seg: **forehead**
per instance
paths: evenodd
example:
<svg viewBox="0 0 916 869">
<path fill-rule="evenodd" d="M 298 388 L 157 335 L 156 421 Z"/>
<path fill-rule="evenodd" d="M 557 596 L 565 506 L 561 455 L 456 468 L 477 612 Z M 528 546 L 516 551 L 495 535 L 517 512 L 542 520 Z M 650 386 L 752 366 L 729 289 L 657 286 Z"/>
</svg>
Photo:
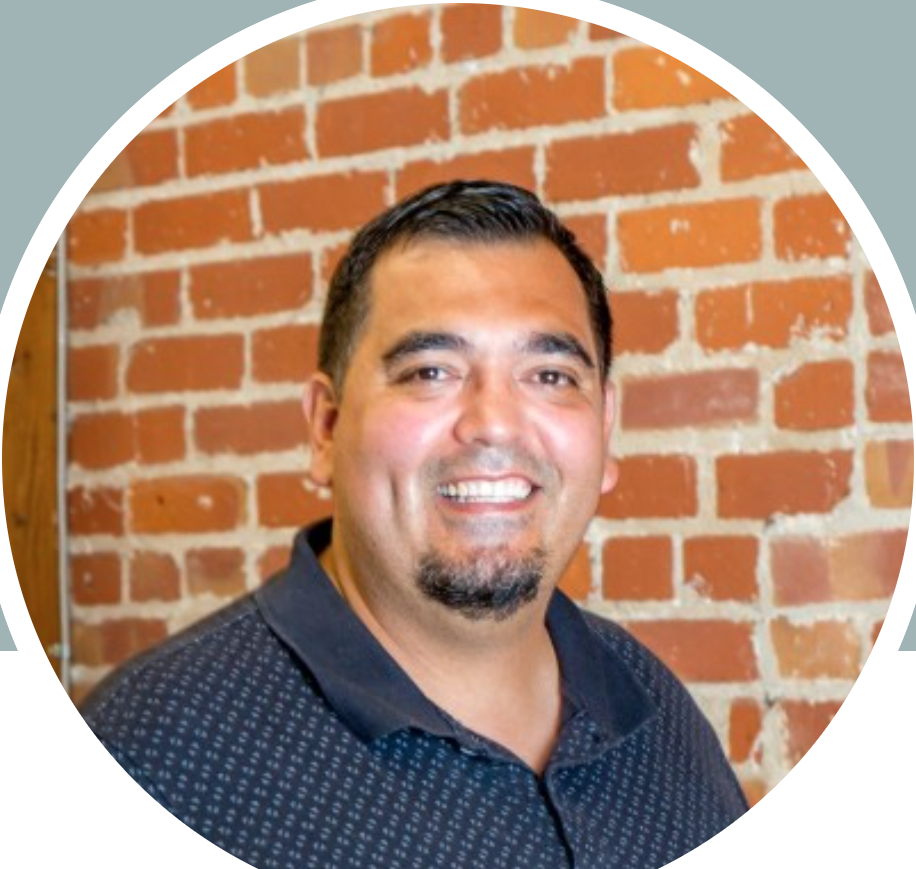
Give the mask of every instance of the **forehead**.
<svg viewBox="0 0 916 869">
<path fill-rule="evenodd" d="M 371 342 L 384 340 L 412 329 L 445 329 L 473 335 L 560 330 L 571 333 L 594 349 L 585 292 L 574 269 L 551 242 L 540 240 L 500 243 L 459 243 L 441 240 L 423 240 L 386 252 L 375 265 L 370 276 L 370 308 L 364 336 Z"/>
</svg>

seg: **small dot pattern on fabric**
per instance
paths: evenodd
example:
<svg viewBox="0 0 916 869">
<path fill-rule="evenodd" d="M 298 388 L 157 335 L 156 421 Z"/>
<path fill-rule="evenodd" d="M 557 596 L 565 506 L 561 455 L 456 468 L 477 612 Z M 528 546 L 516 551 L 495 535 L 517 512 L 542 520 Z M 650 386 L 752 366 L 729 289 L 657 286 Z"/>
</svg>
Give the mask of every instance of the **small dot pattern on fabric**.
<svg viewBox="0 0 916 869">
<path fill-rule="evenodd" d="M 278 634 L 253 596 L 236 603 L 122 669 L 92 694 L 83 710 L 87 722 L 125 770 L 176 817 L 226 851 L 261 869 L 472 869 L 607 869 L 655 869 L 697 846 L 740 816 L 747 807 L 713 732 L 684 688 L 651 654 L 617 626 L 588 614 L 576 614 L 587 641 L 628 671 L 645 694 L 647 714 L 620 718 L 616 727 L 595 717 L 581 687 L 567 693 L 568 707 L 558 742 L 544 775 L 539 776 L 504 749 L 472 733 L 440 712 L 437 733 L 408 725 L 369 739 L 355 731 L 329 703 L 312 671 Z M 287 574 L 279 582 L 312 582 L 315 578 Z"/>
</svg>

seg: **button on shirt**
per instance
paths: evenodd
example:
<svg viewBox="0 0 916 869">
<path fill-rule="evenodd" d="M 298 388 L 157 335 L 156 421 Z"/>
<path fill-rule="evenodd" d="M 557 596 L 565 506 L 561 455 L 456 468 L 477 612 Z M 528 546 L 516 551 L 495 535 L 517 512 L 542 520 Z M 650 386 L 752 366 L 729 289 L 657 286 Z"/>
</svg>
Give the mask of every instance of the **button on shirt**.
<svg viewBox="0 0 916 869">
<path fill-rule="evenodd" d="M 538 775 L 506 749 L 468 730 L 428 700 L 346 605 L 314 556 L 330 542 L 330 522 L 299 532 L 289 567 L 258 590 L 122 668 L 97 689 L 82 710 L 87 723 L 125 770 L 175 816 L 226 851 L 262 869 L 472 869 L 654 869 L 668 863 L 714 835 L 746 811 L 746 803 L 711 728 L 684 688 L 661 663 L 617 625 L 583 612 L 559 591 L 551 599 L 546 620 L 561 668 L 564 713 L 558 741 L 543 775 Z"/>
</svg>

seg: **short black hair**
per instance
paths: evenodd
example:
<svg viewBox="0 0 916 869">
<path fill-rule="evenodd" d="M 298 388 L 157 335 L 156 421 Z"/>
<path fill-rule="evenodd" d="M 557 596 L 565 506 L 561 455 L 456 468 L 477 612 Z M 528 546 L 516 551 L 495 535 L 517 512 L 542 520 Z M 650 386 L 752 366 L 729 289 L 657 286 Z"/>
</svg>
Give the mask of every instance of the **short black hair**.
<svg viewBox="0 0 916 869">
<path fill-rule="evenodd" d="M 331 278 L 319 337 L 318 368 L 330 377 L 339 395 L 359 335 L 367 318 L 371 301 L 370 274 L 382 254 L 398 245 L 421 240 L 453 240 L 457 243 L 488 244 L 544 239 L 555 245 L 573 268 L 581 283 L 586 299 L 590 321 L 598 351 L 602 380 L 606 380 L 610 370 L 612 355 L 612 319 L 604 277 L 578 243 L 574 235 L 534 193 L 512 184 L 483 180 L 458 180 L 431 186 L 405 199 L 376 217 L 357 232 Z"/>
</svg>

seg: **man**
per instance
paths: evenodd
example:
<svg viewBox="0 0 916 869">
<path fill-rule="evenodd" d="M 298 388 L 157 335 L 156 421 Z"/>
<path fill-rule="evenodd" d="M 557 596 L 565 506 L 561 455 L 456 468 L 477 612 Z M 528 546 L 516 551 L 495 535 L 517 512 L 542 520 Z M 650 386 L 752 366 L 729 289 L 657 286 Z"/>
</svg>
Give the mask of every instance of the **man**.
<svg viewBox="0 0 916 869">
<path fill-rule="evenodd" d="M 488 182 L 456 182 L 427 189 L 381 215 L 358 233 L 331 281 L 320 342 L 319 371 L 305 389 L 304 407 L 311 434 L 311 478 L 334 492 L 333 519 L 299 533 L 289 568 L 255 593 L 128 666 L 96 692 L 84 710 L 86 721 L 127 771 L 176 816 L 229 852 L 259 867 L 523 867 L 660 867 L 714 835 L 747 808 L 712 730 L 678 681 L 648 652 L 614 624 L 581 612 L 554 588 L 581 541 L 601 493 L 613 488 L 618 471 L 609 451 L 615 400 L 610 382 L 611 320 L 602 277 L 557 218 L 526 190 Z"/>
</svg>

